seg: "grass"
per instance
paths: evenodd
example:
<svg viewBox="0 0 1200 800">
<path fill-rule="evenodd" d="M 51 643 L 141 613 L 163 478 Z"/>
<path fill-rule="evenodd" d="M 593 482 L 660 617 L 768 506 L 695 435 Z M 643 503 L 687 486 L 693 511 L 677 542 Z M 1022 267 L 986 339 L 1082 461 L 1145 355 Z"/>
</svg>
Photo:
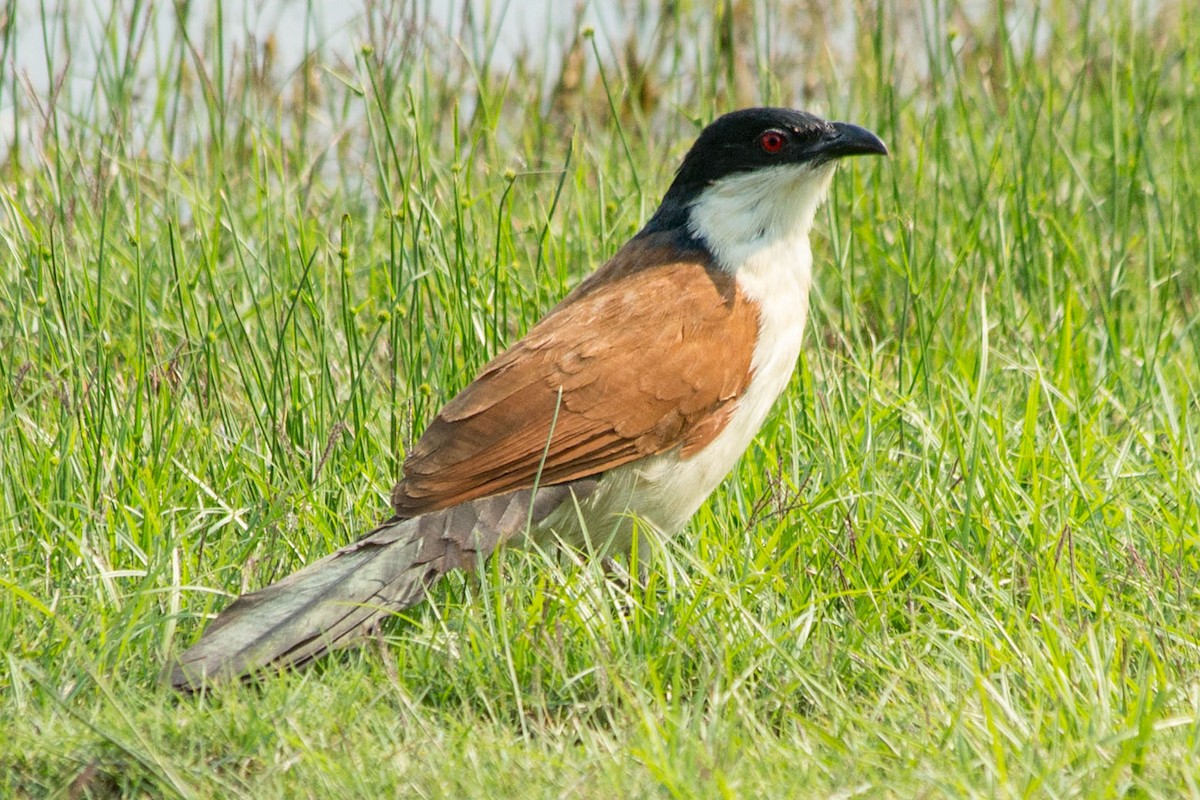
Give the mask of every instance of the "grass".
<svg viewBox="0 0 1200 800">
<path fill-rule="evenodd" d="M 353 30 L 359 51 L 327 47 L 306 23 L 298 68 L 276 64 L 279 45 L 216 19 L 225 7 L 140 6 L 84 35 L 70 18 L 8 6 L 0 15 L 0 276 L 0 796 L 361 797 L 1200 796 L 1200 769 L 1200 313 L 1200 63 L 1186 33 L 1198 23 L 1190 5 L 1042 4 L 978 10 L 949 1 L 926 14 L 904 3 L 858 4 L 862 25 L 822 40 L 852 14 L 730 2 L 715 14 L 680 3 L 627 42 L 619 28 L 549 41 L 506 62 L 498 54 L 499 7 L 438 26 L 419 3 L 395 13 L 370 5 Z M 188 699 L 164 688 L 160 670 L 234 593 L 268 583 L 359 534 L 383 516 L 405 449 L 439 406 L 648 218 L 697 126 L 724 109 L 764 102 L 794 104 L 873 128 L 891 145 L 893 158 L 846 164 L 818 221 L 813 319 L 793 384 L 753 448 L 684 534 L 655 553 L 647 585 L 627 594 L 597 570 L 515 552 L 493 560 L 480 578 L 451 577 L 379 641 L 306 671 Z M 45 45 L 49 91 L 32 91 L 11 58 L 18 39 Z"/>
</svg>

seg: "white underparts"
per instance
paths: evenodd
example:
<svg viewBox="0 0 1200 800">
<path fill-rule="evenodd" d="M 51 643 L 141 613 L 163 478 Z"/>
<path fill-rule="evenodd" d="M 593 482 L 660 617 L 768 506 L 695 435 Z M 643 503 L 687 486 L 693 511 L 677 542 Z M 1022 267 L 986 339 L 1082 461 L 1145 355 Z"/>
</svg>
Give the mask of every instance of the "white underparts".
<svg viewBox="0 0 1200 800">
<path fill-rule="evenodd" d="M 833 171 L 833 163 L 814 167 L 788 165 L 729 176 L 707 188 L 690 208 L 690 231 L 704 240 L 721 268 L 735 274 L 741 291 L 760 308 L 759 336 L 752 360 L 752 377 L 727 425 L 711 444 L 686 460 L 675 450 L 606 472 L 595 491 L 579 507 L 561 508 L 547 520 L 546 529 L 535 534 L 535 540 L 547 544 L 549 538 L 560 538 L 575 546 L 590 545 L 608 552 L 627 552 L 632 544 L 635 519 L 669 536 L 681 529 L 746 451 L 779 395 L 786 388 L 799 355 L 812 277 L 812 259 L 808 236 L 816 210 L 827 193 Z"/>
</svg>

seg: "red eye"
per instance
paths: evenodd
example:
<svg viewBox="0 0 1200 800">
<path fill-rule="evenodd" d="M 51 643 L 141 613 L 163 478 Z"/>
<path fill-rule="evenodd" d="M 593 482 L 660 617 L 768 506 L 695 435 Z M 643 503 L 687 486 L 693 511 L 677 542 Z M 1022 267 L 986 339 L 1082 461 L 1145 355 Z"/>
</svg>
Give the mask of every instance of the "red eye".
<svg viewBox="0 0 1200 800">
<path fill-rule="evenodd" d="M 763 151 L 769 154 L 777 154 L 782 150 L 787 141 L 786 135 L 782 131 L 776 130 L 768 130 L 760 135 L 758 142 Z"/>
</svg>

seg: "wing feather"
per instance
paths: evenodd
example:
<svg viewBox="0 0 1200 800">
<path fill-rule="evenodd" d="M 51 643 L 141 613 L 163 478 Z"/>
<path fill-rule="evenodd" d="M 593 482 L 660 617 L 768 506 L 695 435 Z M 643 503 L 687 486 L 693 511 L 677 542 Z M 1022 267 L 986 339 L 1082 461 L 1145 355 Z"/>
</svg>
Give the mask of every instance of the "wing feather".
<svg viewBox="0 0 1200 800">
<path fill-rule="evenodd" d="M 444 407 L 407 456 L 404 477 L 392 493 L 397 514 L 410 517 L 482 497 L 589 477 L 646 456 L 680 448 L 684 458 L 695 453 L 722 431 L 736 402 L 750 380 L 758 323 L 757 308 L 740 292 L 733 277 L 717 268 L 701 249 L 681 261 L 669 238 L 652 234 L 635 238 L 518 341 L 484 368 L 478 378 Z"/>
</svg>

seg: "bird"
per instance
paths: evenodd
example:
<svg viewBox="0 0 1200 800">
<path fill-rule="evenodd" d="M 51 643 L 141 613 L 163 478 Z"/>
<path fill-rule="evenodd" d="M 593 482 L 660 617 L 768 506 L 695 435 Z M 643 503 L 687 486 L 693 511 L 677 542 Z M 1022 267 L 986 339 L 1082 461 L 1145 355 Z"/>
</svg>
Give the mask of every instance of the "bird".
<svg viewBox="0 0 1200 800">
<path fill-rule="evenodd" d="M 269 671 L 300 667 L 375 630 L 382 620 L 425 599 L 431 586 L 452 569 L 472 570 L 504 545 L 559 547 L 610 557 L 652 545 L 653 536 L 676 536 L 747 449 L 789 381 L 799 356 L 814 272 L 809 234 L 840 158 L 889 154 L 883 140 L 865 128 L 788 108 L 757 107 L 728 112 L 704 127 L 684 157 L 656 211 L 634 236 L 446 404 L 405 455 L 402 477 L 391 494 L 392 516 L 366 535 L 273 584 L 235 599 L 169 667 L 170 684 L 194 692 L 223 680 L 252 680 Z"/>
</svg>

